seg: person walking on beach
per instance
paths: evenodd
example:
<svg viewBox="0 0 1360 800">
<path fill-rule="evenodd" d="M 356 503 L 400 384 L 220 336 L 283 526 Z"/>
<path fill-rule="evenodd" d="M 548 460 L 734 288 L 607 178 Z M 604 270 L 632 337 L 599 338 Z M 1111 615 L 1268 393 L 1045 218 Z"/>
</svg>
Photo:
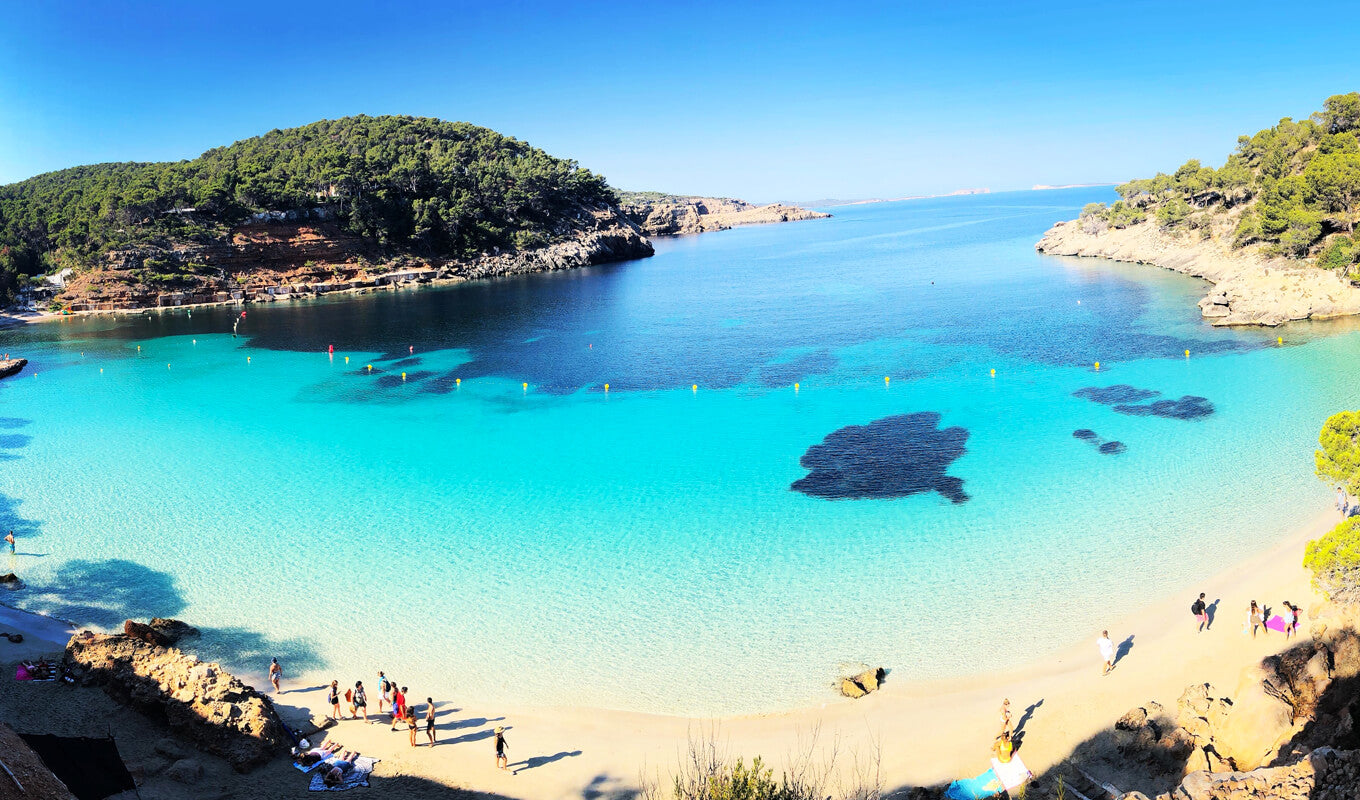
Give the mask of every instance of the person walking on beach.
<svg viewBox="0 0 1360 800">
<path fill-rule="evenodd" d="M 8 545 L 12 556 L 16 553 L 16 541 L 14 535 L 14 533 L 11 529 L 7 534 L 4 540 Z"/>
<path fill-rule="evenodd" d="M 1268 635 L 1268 629 L 1265 629 L 1263 615 L 1261 610 L 1256 601 L 1252 599 L 1249 610 L 1249 618 L 1248 623 L 1250 627 L 1252 638 L 1256 639 L 1256 633 L 1258 628 L 1264 629 Z"/>
<path fill-rule="evenodd" d="M 337 721 L 341 720 L 341 712 L 340 699 L 338 689 L 338 680 L 333 679 L 330 685 L 328 695 L 328 702 L 332 708 L 331 718 Z"/>
<path fill-rule="evenodd" d="M 280 666 L 276 657 L 271 659 L 271 664 L 269 670 L 269 678 L 275 693 L 281 693 L 280 684 L 282 671 Z"/>
<path fill-rule="evenodd" d="M 391 730 L 395 732 L 397 722 L 404 719 L 406 714 L 406 687 L 402 687 L 398 689 L 394 686 L 391 711 L 392 713 L 392 719 Z"/>
<path fill-rule="evenodd" d="M 435 717 L 435 706 L 431 697 L 427 697 L 427 708 L 425 718 L 427 739 L 429 740 L 429 746 L 434 746 L 436 742 Z"/>
<path fill-rule="evenodd" d="M 390 692 L 392 687 L 391 683 L 385 675 L 384 671 L 380 670 L 378 674 L 379 678 L 380 697 L 378 707 L 378 713 L 383 713 L 385 704 L 390 702 Z"/>
<path fill-rule="evenodd" d="M 1296 619 L 1295 609 L 1289 601 L 1283 601 L 1284 610 L 1281 614 L 1285 638 L 1287 640 L 1292 636 L 1295 631 Z"/>
<path fill-rule="evenodd" d="M 361 681 L 357 681 L 353 691 L 353 705 L 355 712 L 354 718 L 362 717 L 363 721 L 368 724 L 366 709 L 366 696 L 364 688 Z"/>
<path fill-rule="evenodd" d="M 1001 734 L 1009 734 L 1011 731 L 1011 715 L 1009 699 L 1004 697 L 1000 712 Z"/>
<path fill-rule="evenodd" d="M 1200 593 L 1198 597 L 1192 604 L 1191 609 L 1192 613 L 1199 622 L 1199 626 L 1198 630 L 1201 632 L 1207 628 L 1209 621 L 1207 610 L 1206 597 L 1205 593 Z"/>
<path fill-rule="evenodd" d="M 1335 506 L 1341 514 L 1343 520 L 1346 516 L 1347 508 L 1347 497 L 1344 488 L 1338 487 Z"/>
<path fill-rule="evenodd" d="M 408 728 L 410 746 L 414 748 L 417 746 L 418 721 L 414 709 L 408 708 L 405 720 Z"/>
<path fill-rule="evenodd" d="M 498 768 L 502 770 L 508 769 L 508 759 L 505 753 L 508 745 L 504 737 L 504 727 L 498 726 L 495 730 L 495 739 L 496 763 Z"/>
<path fill-rule="evenodd" d="M 1097 640 L 1098 648 L 1104 663 L 1103 668 L 1102 675 L 1107 675 L 1114 667 L 1115 657 L 1116 657 L 1114 644 L 1109 637 L 1108 631 L 1103 631 L 1101 637 Z"/>
</svg>

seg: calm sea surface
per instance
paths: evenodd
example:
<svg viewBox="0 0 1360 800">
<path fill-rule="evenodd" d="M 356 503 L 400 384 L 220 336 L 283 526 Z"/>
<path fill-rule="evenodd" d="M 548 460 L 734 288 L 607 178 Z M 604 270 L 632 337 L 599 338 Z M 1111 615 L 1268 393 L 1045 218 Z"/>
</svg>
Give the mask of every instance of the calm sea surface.
<svg viewBox="0 0 1360 800">
<path fill-rule="evenodd" d="M 1328 492 L 1310 473 L 1315 434 L 1329 412 L 1357 405 L 1360 332 L 1349 322 L 1257 330 L 1213 330 L 1198 318 L 1201 282 L 1150 267 L 1038 256 L 1032 246 L 1044 230 L 1110 190 L 1080 189 L 838 207 L 835 218 L 659 241 L 655 258 L 572 272 L 249 310 L 234 339 L 232 310 L 66 321 L 0 331 L 0 349 L 32 360 L 22 375 L 0 382 L 0 526 L 17 530 L 19 556 L 0 555 L 30 586 L 2 600 L 101 626 L 153 615 L 182 617 L 206 629 L 207 655 L 259 673 L 275 654 L 290 672 L 351 681 L 384 669 L 419 695 L 527 704 L 575 704 L 698 714 L 758 712 L 824 701 L 839 669 L 863 662 L 893 668 L 895 678 L 948 676 L 1009 666 L 1092 637 L 1104 622 L 1243 559 L 1326 508 Z"/>
</svg>

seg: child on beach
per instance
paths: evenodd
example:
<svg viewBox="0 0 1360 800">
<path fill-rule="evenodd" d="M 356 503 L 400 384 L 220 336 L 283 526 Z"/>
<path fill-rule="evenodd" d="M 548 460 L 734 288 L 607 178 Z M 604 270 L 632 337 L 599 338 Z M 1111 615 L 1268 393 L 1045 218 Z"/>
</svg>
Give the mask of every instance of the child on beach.
<svg viewBox="0 0 1360 800">
<path fill-rule="evenodd" d="M 1256 633 L 1258 628 L 1264 629 L 1268 635 L 1268 629 L 1265 629 L 1263 615 L 1261 610 L 1256 601 L 1252 599 L 1249 610 L 1249 625 L 1252 638 L 1256 638 Z"/>
<path fill-rule="evenodd" d="M 1115 656 L 1116 657 L 1114 644 L 1109 637 L 1108 631 L 1103 631 L 1101 637 L 1097 640 L 1098 648 L 1104 662 L 1102 675 L 1107 675 L 1114 667 Z"/>
<path fill-rule="evenodd" d="M 282 671 L 280 666 L 276 657 L 271 659 L 271 664 L 269 670 L 269 678 L 275 693 L 280 693 L 280 684 Z"/>
<path fill-rule="evenodd" d="M 496 762 L 498 768 L 502 770 L 508 769 L 508 759 L 505 753 L 508 746 L 504 737 L 504 727 L 498 726 L 495 730 L 495 738 Z"/>
<path fill-rule="evenodd" d="M 1209 623 L 1206 601 L 1205 603 L 1206 595 L 1200 592 L 1198 599 L 1192 603 L 1191 609 L 1192 613 L 1199 623 L 1199 631 L 1204 631 Z"/>
<path fill-rule="evenodd" d="M 328 702 L 332 708 L 331 718 L 339 722 L 341 717 L 340 700 L 338 690 L 338 681 L 333 679 L 329 687 Z"/>
<path fill-rule="evenodd" d="M 426 727 L 426 731 L 429 742 L 429 746 L 434 746 L 436 741 L 435 720 L 435 707 L 432 698 L 427 697 L 427 709 L 425 717 Z"/>
</svg>

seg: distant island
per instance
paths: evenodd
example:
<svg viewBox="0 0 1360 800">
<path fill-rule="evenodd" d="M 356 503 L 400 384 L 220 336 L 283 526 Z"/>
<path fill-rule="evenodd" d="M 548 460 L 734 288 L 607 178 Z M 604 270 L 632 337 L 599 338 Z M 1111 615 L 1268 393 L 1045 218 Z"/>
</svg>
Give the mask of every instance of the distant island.
<svg viewBox="0 0 1360 800">
<path fill-rule="evenodd" d="M 1064 184 L 1058 185 L 1036 184 L 1031 187 L 1031 191 L 1042 191 L 1081 188 L 1090 188 L 1113 185 L 1112 183 L 1077 183 L 1075 184 Z"/>
<path fill-rule="evenodd" d="M 741 224 L 828 216 L 788 206 L 755 207 L 738 200 L 676 197 L 657 193 L 618 193 L 599 175 L 512 138 L 468 123 L 404 116 L 355 116 L 269 133 L 210 150 L 193 160 L 158 163 L 112 163 L 70 168 L 0 187 L 0 306 L 19 298 L 37 309 L 81 312 L 275 300 L 434 281 L 451 281 L 569 268 L 649 256 L 654 252 L 648 236 L 716 230 Z"/>
<path fill-rule="evenodd" d="M 1091 203 L 1084 208 L 1079 219 L 1054 225 L 1036 246 L 1039 251 L 1056 255 L 1093 256 L 1155 265 L 1203 278 L 1216 286 L 1199 304 L 1204 316 L 1217 325 L 1276 325 L 1290 320 L 1326 318 L 1360 313 L 1360 241 L 1355 234 L 1360 198 L 1360 92 L 1328 97 L 1322 110 L 1299 122 L 1288 118 L 1252 136 L 1239 136 L 1237 147 L 1221 168 L 1213 169 L 1192 158 L 1174 172 L 1121 184 L 1116 190 L 1122 199 L 1111 204 Z"/>
</svg>

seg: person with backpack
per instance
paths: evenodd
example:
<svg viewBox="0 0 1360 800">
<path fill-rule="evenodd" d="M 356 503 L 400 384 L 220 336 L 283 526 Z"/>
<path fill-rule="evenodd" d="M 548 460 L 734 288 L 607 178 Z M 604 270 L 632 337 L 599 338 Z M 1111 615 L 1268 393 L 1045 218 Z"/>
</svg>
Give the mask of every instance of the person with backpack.
<svg viewBox="0 0 1360 800">
<path fill-rule="evenodd" d="M 1192 613 L 1199 623 L 1198 631 L 1202 632 L 1207 629 L 1209 622 L 1207 606 L 1205 600 L 1206 597 L 1204 593 L 1200 593 L 1198 598 L 1192 604 L 1191 609 Z"/>
<path fill-rule="evenodd" d="M 357 681 L 353 693 L 353 706 L 355 710 L 355 719 L 361 715 L 363 720 L 367 723 L 366 700 L 366 695 L 361 681 Z"/>
</svg>

